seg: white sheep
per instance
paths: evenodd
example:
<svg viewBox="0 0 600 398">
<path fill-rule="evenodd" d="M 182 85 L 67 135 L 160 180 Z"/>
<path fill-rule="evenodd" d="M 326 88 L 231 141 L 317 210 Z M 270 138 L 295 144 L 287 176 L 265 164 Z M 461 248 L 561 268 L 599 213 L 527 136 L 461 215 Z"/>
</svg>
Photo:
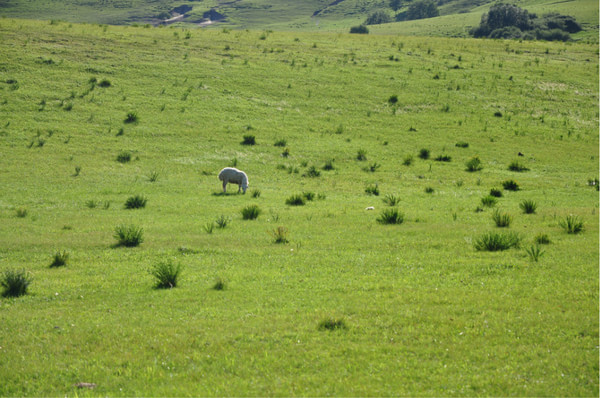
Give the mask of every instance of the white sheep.
<svg viewBox="0 0 600 398">
<path fill-rule="evenodd" d="M 223 192 L 226 193 L 226 187 L 227 183 L 231 183 L 239 185 L 238 194 L 242 189 L 244 194 L 246 193 L 246 190 L 249 184 L 248 179 L 246 173 L 242 171 L 231 167 L 227 167 L 222 169 L 218 175 L 219 180 L 223 181 Z"/>
</svg>

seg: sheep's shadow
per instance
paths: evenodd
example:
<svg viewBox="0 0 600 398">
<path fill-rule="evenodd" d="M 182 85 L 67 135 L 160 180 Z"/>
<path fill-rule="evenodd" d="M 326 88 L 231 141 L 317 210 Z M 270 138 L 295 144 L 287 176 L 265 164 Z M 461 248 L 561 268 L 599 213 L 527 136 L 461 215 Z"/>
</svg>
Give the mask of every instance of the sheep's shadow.
<svg viewBox="0 0 600 398">
<path fill-rule="evenodd" d="M 241 192 L 224 192 L 221 191 L 217 192 L 212 192 L 212 196 L 221 196 L 225 197 L 232 196 L 243 195 L 243 193 Z"/>
</svg>

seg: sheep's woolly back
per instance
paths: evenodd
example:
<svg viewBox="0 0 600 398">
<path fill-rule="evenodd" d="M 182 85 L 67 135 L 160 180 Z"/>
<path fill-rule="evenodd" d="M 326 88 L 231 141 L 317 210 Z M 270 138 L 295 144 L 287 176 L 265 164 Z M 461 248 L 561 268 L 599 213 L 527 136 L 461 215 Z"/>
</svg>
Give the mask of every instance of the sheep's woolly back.
<svg viewBox="0 0 600 398">
<path fill-rule="evenodd" d="M 243 187 L 247 187 L 249 182 L 246 173 L 242 171 L 232 167 L 226 167 L 220 171 L 218 176 L 219 180 L 230 183 L 241 185 Z"/>
</svg>

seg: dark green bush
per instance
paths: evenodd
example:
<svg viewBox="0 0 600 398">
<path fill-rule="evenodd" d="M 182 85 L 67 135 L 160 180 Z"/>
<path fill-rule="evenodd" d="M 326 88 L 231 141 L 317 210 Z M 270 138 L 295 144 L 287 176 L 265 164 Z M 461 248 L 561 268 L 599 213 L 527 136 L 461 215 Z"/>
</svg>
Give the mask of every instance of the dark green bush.
<svg viewBox="0 0 600 398">
<path fill-rule="evenodd" d="M 157 289 L 169 289 L 173 288 L 177 286 L 178 281 L 182 268 L 180 264 L 175 265 L 170 261 L 165 261 L 157 264 L 150 271 L 151 275 L 155 277 L 155 283 L 154 287 Z"/>
<path fill-rule="evenodd" d="M 17 297 L 25 295 L 29 286 L 32 282 L 32 278 L 23 270 L 5 270 L 0 280 L 0 284 L 4 289 L 2 296 L 5 297 Z"/>
<path fill-rule="evenodd" d="M 253 220 L 257 218 L 260 214 L 261 212 L 260 208 L 256 205 L 250 205 L 245 207 L 241 210 L 242 216 L 244 220 Z"/>
<path fill-rule="evenodd" d="M 143 229 L 137 227 L 133 225 L 120 225 L 115 228 L 115 232 L 114 236 L 118 242 L 118 246 L 133 247 L 137 246 L 143 242 Z"/>
<path fill-rule="evenodd" d="M 395 208 L 383 210 L 379 217 L 377 218 L 377 222 L 381 224 L 387 225 L 392 224 L 402 224 L 404 221 L 404 214 Z"/>
<path fill-rule="evenodd" d="M 147 200 L 144 196 L 140 195 L 134 195 L 136 196 L 129 197 L 126 201 L 124 207 L 126 209 L 136 209 L 143 208 L 146 206 Z"/>
</svg>

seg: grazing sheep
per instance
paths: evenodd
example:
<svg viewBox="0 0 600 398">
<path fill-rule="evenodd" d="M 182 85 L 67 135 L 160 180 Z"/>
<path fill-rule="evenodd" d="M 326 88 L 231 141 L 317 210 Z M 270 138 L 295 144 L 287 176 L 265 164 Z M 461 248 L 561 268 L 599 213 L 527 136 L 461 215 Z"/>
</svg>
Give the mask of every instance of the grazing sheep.
<svg viewBox="0 0 600 398">
<path fill-rule="evenodd" d="M 226 187 L 227 183 L 239 184 L 238 194 L 242 189 L 245 195 L 248 185 L 249 185 L 248 178 L 245 172 L 231 167 L 226 167 L 220 171 L 218 176 L 219 180 L 223 181 L 223 192 L 226 193 Z"/>
<path fill-rule="evenodd" d="M 369 211 L 370 210 L 374 210 L 375 209 L 374 206 L 369 206 L 368 208 L 367 206 L 365 210 Z"/>
</svg>

